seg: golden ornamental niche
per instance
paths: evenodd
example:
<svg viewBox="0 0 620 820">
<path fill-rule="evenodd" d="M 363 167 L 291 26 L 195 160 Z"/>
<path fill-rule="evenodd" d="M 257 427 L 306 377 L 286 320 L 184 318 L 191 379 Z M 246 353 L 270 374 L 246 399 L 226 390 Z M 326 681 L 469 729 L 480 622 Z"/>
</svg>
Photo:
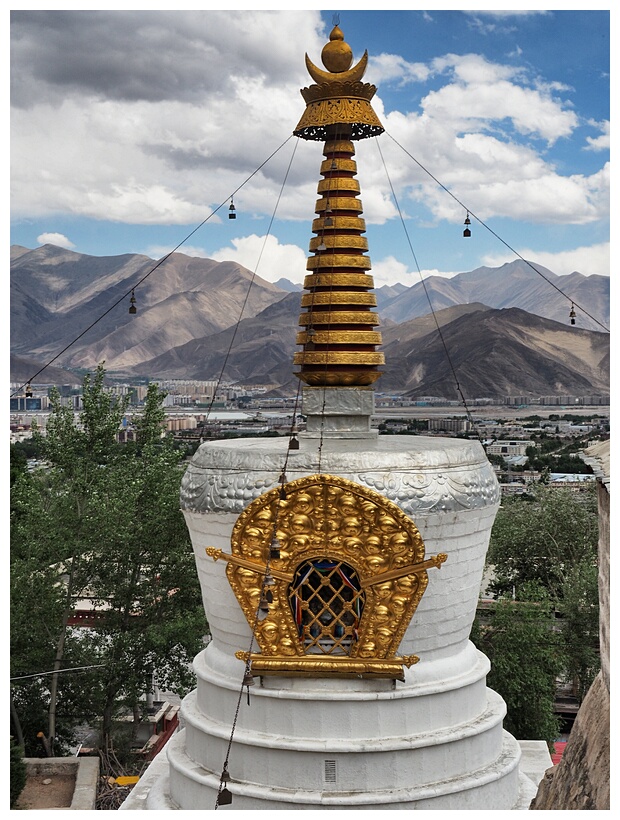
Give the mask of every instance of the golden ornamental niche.
<svg viewBox="0 0 620 820">
<path fill-rule="evenodd" d="M 261 495 L 241 513 L 232 531 L 231 555 L 210 546 L 205 551 L 215 560 L 227 560 L 226 576 L 261 650 L 250 655 L 252 674 L 325 677 L 360 676 L 404 679 L 403 668 L 419 661 L 416 655 L 399 657 L 395 654 L 428 583 L 427 569 L 440 566 L 447 557 L 444 553 L 425 559 L 424 543 L 414 522 L 393 503 L 371 489 L 332 475 L 314 475 L 295 480 Z M 238 657 L 248 661 L 248 653 L 238 652 Z"/>
</svg>

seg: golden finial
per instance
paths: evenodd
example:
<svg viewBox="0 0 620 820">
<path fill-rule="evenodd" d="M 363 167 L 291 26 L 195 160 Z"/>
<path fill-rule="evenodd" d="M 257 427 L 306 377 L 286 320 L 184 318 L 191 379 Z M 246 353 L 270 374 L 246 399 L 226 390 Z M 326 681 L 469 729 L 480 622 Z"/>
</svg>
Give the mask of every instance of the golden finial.
<svg viewBox="0 0 620 820">
<path fill-rule="evenodd" d="M 315 65 L 306 54 L 305 58 L 307 70 L 315 84 L 300 91 L 307 105 L 305 113 L 294 132 L 295 136 L 305 139 L 323 141 L 333 134 L 334 128 L 348 139 L 356 140 L 380 135 L 384 129 L 372 108 L 370 101 L 376 92 L 376 86 L 362 82 L 368 60 L 367 50 L 357 64 L 352 67 L 353 55 L 351 48 L 346 42 L 339 26 L 335 25 L 331 32 L 329 41 L 324 47 L 321 55 L 326 71 Z"/>
</svg>

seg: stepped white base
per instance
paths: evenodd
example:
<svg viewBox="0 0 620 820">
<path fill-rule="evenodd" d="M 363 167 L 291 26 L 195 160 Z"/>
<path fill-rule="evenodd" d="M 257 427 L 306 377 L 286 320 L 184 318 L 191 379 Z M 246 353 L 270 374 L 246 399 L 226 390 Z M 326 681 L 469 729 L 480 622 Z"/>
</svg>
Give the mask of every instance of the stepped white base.
<svg viewBox="0 0 620 820">
<path fill-rule="evenodd" d="M 166 767 L 149 790 L 138 790 L 123 808 L 214 809 L 223 761 L 227 755 L 233 717 L 239 704 L 233 740 L 228 756 L 233 804 L 217 808 L 295 810 L 326 809 L 443 809 L 526 809 L 536 790 L 535 782 L 519 773 L 521 753 L 519 743 L 501 728 L 506 706 L 498 695 L 485 687 L 488 660 L 470 644 L 458 657 L 424 666 L 402 683 L 361 680 L 353 682 L 263 678 L 264 686 L 253 685 L 248 707 L 245 690 L 239 700 L 239 660 L 226 658 L 212 645 L 195 659 L 198 687 L 184 699 L 181 711 L 183 728 L 166 746 Z"/>
<path fill-rule="evenodd" d="M 178 810 L 181 808 L 173 802 L 170 795 L 168 748 L 182 733 L 173 737 L 167 746 L 150 765 L 148 769 L 119 810 Z M 252 800 L 250 805 L 245 797 L 235 792 L 234 801 L 230 806 L 218 807 L 223 811 L 227 809 L 238 810 L 242 808 L 288 810 L 342 810 L 353 809 L 376 810 L 380 807 L 376 803 L 365 805 L 350 805 L 321 803 L 297 805 L 280 802 L 270 805 Z M 537 785 L 542 778 L 545 769 L 551 765 L 550 756 L 548 761 L 529 777 L 520 772 L 518 776 L 518 797 L 511 810 L 527 810 L 537 791 Z M 470 806 L 466 795 L 454 806 L 441 805 L 440 799 L 411 801 L 404 803 L 391 802 L 382 804 L 380 808 L 390 810 L 415 809 L 419 810 L 448 809 L 474 809 L 480 806 Z M 539 757 L 548 756 L 545 742 L 524 741 L 525 744 L 537 743 L 541 747 Z M 215 792 L 211 791 L 212 803 L 197 807 L 208 811 L 215 808 Z M 486 804 L 485 809 L 494 807 Z M 479 792 L 475 801 L 481 796 Z M 236 788 L 232 783 L 231 790 Z"/>
</svg>

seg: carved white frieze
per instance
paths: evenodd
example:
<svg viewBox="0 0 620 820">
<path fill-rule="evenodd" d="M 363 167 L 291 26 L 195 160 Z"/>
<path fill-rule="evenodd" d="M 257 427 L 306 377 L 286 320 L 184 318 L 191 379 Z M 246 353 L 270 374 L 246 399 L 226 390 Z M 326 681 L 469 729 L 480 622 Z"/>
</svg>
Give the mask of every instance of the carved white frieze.
<svg viewBox="0 0 620 820">
<path fill-rule="evenodd" d="M 219 442 L 202 445 L 193 458 L 183 479 L 181 490 L 181 509 L 203 512 L 242 512 L 252 500 L 280 484 L 280 477 L 285 470 L 288 481 L 307 475 L 322 472 L 339 475 L 381 493 L 412 517 L 421 512 L 445 512 L 485 508 L 499 502 L 499 487 L 492 468 L 478 443 L 459 440 L 404 436 L 380 437 L 377 443 L 335 441 L 325 442 L 320 455 L 317 446 L 304 441 L 299 451 L 287 451 L 285 439 L 278 443 L 272 439 L 254 440 L 251 448 L 238 449 L 234 442 Z"/>
</svg>

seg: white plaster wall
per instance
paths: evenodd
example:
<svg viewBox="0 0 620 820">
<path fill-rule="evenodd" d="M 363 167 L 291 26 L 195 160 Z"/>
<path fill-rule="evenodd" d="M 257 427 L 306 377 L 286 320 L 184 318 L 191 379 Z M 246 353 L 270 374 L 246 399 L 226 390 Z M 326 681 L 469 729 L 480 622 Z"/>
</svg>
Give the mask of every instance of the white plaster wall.
<svg viewBox="0 0 620 820">
<path fill-rule="evenodd" d="M 440 568 L 428 570 L 429 583 L 398 650 L 402 654 L 418 654 L 422 663 L 459 653 L 468 641 L 477 606 L 486 553 L 497 506 L 493 505 L 482 510 L 465 511 L 440 515 L 421 515 L 414 518 L 425 544 L 426 555 L 446 552 L 449 558 Z"/>
<path fill-rule="evenodd" d="M 291 777 L 285 787 L 273 787 L 239 777 L 235 769 L 230 786 L 233 796 L 233 805 L 219 807 L 223 810 L 264 809 L 296 810 L 325 809 L 399 810 L 410 809 L 453 810 L 502 810 L 527 807 L 535 790 L 530 780 L 525 788 L 518 770 L 520 751 L 518 744 L 509 734 L 503 733 L 500 753 L 491 765 L 462 776 L 446 779 L 441 776 L 441 761 L 437 760 L 437 768 L 430 773 L 430 781 L 421 786 L 409 785 L 410 769 L 396 773 L 391 767 L 395 756 L 373 760 L 369 767 L 375 770 L 375 780 L 383 773 L 383 787 L 374 791 L 363 784 L 361 790 L 353 790 L 353 781 L 347 786 L 346 777 L 353 777 L 357 754 L 336 759 L 337 783 L 325 783 L 318 772 L 324 771 L 325 756 L 315 755 L 314 766 L 318 771 L 308 773 L 305 764 L 314 765 L 311 758 L 291 753 L 284 757 L 265 755 L 264 775 L 272 778 L 281 765 L 286 765 Z M 171 740 L 168 752 L 169 768 L 169 796 L 173 806 L 210 809 L 214 806 L 219 779 L 194 764 L 185 752 L 187 741 L 183 731 Z M 527 791 L 527 802 L 521 803 L 523 791 Z M 348 758 L 352 767 L 339 765 Z"/>
<path fill-rule="evenodd" d="M 229 553 L 231 548 L 230 538 L 237 515 L 230 513 L 199 513 L 184 510 L 185 518 L 190 532 L 202 595 L 202 600 L 209 625 L 213 643 L 233 656 L 236 651 L 248 649 L 252 633 L 226 577 L 226 560 L 214 561 L 205 551 L 205 547 L 215 547 Z M 239 663 L 239 668 L 243 677 L 243 664 Z"/>
<path fill-rule="evenodd" d="M 502 745 L 502 720 L 505 714 L 504 702 L 491 692 L 486 711 L 475 720 L 438 730 L 383 737 L 381 730 L 384 703 L 352 702 L 341 704 L 342 719 L 329 723 L 321 718 L 321 702 L 314 704 L 316 722 L 314 734 L 304 737 L 298 734 L 291 703 L 277 704 L 279 708 L 290 710 L 289 732 L 285 734 L 275 731 L 267 724 L 267 732 L 249 731 L 239 724 L 235 729 L 234 752 L 229 767 L 231 775 L 236 780 L 280 788 L 296 783 L 306 789 L 319 789 L 323 784 L 326 759 L 336 760 L 339 772 L 338 783 L 331 786 L 330 791 L 372 791 L 395 787 L 406 782 L 410 788 L 426 785 L 439 779 L 451 780 L 492 766 L 500 754 Z M 225 757 L 231 729 L 215 712 L 206 715 L 198 709 L 193 695 L 184 702 L 186 740 L 185 751 L 191 759 L 209 771 L 219 771 Z M 367 731 L 360 736 L 351 737 L 346 733 L 352 723 L 366 724 Z M 256 702 L 253 708 L 270 710 L 274 703 Z M 375 720 L 367 721 L 367 715 L 375 712 Z M 210 743 L 203 743 L 207 734 Z M 406 710 L 406 702 L 400 706 Z"/>
</svg>

